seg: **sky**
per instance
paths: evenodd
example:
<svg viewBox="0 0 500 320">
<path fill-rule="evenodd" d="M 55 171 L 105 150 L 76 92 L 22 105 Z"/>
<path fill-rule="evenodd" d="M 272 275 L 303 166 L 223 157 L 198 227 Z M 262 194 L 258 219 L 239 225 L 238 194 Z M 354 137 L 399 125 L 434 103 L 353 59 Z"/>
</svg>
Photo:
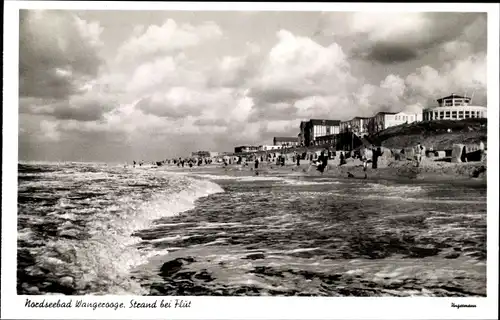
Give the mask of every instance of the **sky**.
<svg viewBox="0 0 500 320">
<path fill-rule="evenodd" d="M 20 14 L 19 37 L 19 160 L 131 162 L 135 160 L 158 160 L 189 155 L 193 150 L 233 151 L 235 146 L 271 144 L 274 136 L 298 136 L 300 122 L 311 118 L 345 120 L 358 116 L 369 117 L 380 111 L 417 111 L 438 104 L 435 100 L 451 93 L 473 95 L 473 104 L 486 106 L 487 68 L 487 17 L 485 13 L 418 13 L 224 11 L 62 11 L 22 10 Z"/>
</svg>

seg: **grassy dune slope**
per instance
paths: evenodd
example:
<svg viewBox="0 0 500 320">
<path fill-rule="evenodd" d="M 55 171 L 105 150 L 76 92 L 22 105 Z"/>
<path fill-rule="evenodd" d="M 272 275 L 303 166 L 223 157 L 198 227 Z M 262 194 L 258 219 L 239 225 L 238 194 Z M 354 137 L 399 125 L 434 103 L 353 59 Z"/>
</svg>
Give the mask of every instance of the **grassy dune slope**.
<svg viewBox="0 0 500 320">
<path fill-rule="evenodd" d="M 418 142 L 429 148 L 432 147 L 436 150 L 440 150 L 451 149 L 452 145 L 457 143 L 472 144 L 478 143 L 483 140 L 486 146 L 487 137 L 487 119 L 467 119 L 462 121 L 447 120 L 428 121 L 402 125 L 386 129 L 373 136 L 369 137 L 372 141 L 385 147 L 395 149 L 413 146 Z M 451 128 L 451 132 L 447 131 Z"/>
</svg>

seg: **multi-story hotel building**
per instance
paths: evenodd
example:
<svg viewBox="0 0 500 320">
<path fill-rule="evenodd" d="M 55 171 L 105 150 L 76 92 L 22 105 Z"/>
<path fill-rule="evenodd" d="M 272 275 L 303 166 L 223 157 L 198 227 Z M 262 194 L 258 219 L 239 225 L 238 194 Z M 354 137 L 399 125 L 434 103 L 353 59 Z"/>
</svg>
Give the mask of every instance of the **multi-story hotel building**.
<svg viewBox="0 0 500 320">
<path fill-rule="evenodd" d="M 331 135 L 340 133 L 340 120 L 314 119 L 309 120 L 301 123 L 300 130 L 301 128 L 300 136 L 303 141 L 305 146 L 312 145 L 317 138 L 323 136 Z"/>
<path fill-rule="evenodd" d="M 437 99 L 438 106 L 424 109 L 423 114 L 423 121 L 440 120 L 460 120 L 470 118 L 487 118 L 487 108 L 483 106 L 477 106 L 471 105 L 471 98 L 469 97 L 452 94 L 451 95 L 443 98 Z"/>
<path fill-rule="evenodd" d="M 350 120 L 341 122 L 340 129 L 341 132 L 354 132 L 356 135 L 361 136 L 368 134 L 368 125 L 371 118 L 367 117 L 356 117 Z"/>
<path fill-rule="evenodd" d="M 369 120 L 368 125 L 368 133 L 371 134 L 384 130 L 390 127 L 397 126 L 402 124 L 415 122 L 422 121 L 422 113 L 420 112 L 415 113 L 403 112 L 396 113 L 392 112 L 379 112 L 373 117 Z"/>
</svg>

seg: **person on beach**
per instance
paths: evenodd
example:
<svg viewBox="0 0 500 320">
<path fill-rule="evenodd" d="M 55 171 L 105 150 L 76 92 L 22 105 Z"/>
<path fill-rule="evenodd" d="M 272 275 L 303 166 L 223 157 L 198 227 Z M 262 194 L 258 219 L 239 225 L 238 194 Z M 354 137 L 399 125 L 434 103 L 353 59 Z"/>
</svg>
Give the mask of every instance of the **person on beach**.
<svg viewBox="0 0 500 320">
<path fill-rule="evenodd" d="M 339 166 L 341 166 L 345 164 L 346 164 L 346 162 L 345 157 L 343 152 L 340 152 L 340 162 Z"/>
<path fill-rule="evenodd" d="M 257 157 L 255 160 L 254 167 L 256 169 L 258 169 L 259 165 L 259 161 Z"/>
<path fill-rule="evenodd" d="M 323 154 L 322 164 L 323 166 L 323 170 L 326 171 L 328 170 L 328 165 L 329 155 L 328 151 L 324 153 Z"/>
<path fill-rule="evenodd" d="M 363 167 L 364 175 L 364 179 L 367 179 L 367 174 L 368 160 L 364 155 L 363 157 Z"/>
<path fill-rule="evenodd" d="M 325 156 L 323 151 L 321 151 L 321 153 L 317 160 L 318 165 L 317 166 L 317 170 L 323 174 L 323 173 L 325 169 Z"/>
<path fill-rule="evenodd" d="M 301 155 L 297 154 L 296 161 L 296 165 L 299 166 L 300 166 L 300 156 Z"/>
<path fill-rule="evenodd" d="M 372 167 L 373 169 L 377 169 L 378 165 L 378 159 L 382 154 L 381 149 L 380 147 L 376 147 L 378 148 L 372 152 Z"/>
<path fill-rule="evenodd" d="M 421 142 L 417 142 L 417 144 L 415 150 L 416 167 L 419 167 L 420 165 L 422 154 L 423 148 L 420 143 Z"/>
<path fill-rule="evenodd" d="M 485 145 L 483 141 L 484 140 L 481 140 L 479 145 L 480 155 L 480 161 L 484 161 L 485 157 Z"/>
</svg>

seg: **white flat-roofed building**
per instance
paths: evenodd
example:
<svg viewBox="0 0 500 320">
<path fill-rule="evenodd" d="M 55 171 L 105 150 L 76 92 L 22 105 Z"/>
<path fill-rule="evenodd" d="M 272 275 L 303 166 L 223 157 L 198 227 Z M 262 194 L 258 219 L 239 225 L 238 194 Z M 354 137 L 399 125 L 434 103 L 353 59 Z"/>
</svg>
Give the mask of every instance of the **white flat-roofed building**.
<svg viewBox="0 0 500 320">
<path fill-rule="evenodd" d="M 259 147 L 259 151 L 266 151 L 273 150 L 277 150 L 282 148 L 282 146 L 278 145 L 262 145 L 260 146 Z"/>
<path fill-rule="evenodd" d="M 487 108 L 483 106 L 479 106 L 471 105 L 471 98 L 469 97 L 452 94 L 452 95 L 443 98 L 437 99 L 438 106 L 424 109 L 423 114 L 423 121 L 442 120 L 460 120 L 470 118 L 487 118 Z"/>
</svg>

